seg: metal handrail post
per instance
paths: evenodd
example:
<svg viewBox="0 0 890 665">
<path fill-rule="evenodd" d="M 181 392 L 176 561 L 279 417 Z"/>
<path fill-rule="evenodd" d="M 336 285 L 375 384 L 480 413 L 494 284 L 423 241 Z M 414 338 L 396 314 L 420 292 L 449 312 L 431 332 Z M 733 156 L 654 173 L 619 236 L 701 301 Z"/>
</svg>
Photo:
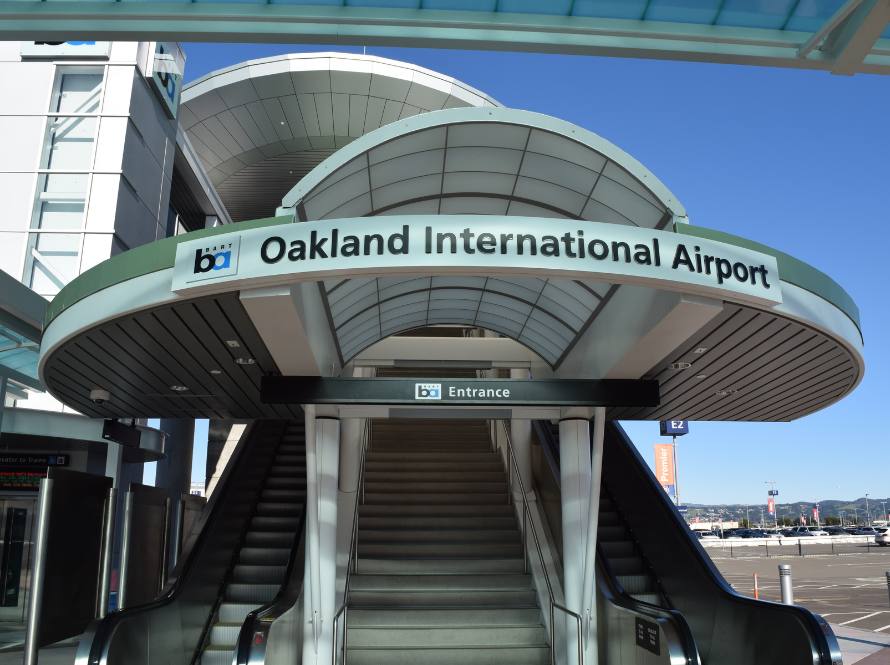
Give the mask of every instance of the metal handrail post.
<svg viewBox="0 0 890 665">
<path fill-rule="evenodd" d="M 133 515 L 133 492 L 129 489 L 125 495 L 124 506 L 124 514 L 122 528 L 122 537 L 118 593 L 118 601 L 117 605 L 118 609 L 125 609 L 126 597 L 127 580 L 129 572 L 129 556 Z"/>
<path fill-rule="evenodd" d="M 353 525 L 352 538 L 347 563 L 343 602 L 338 609 L 333 618 L 333 628 L 334 642 L 332 650 L 332 665 L 337 665 L 337 642 L 341 618 L 343 622 L 343 637 L 341 649 L 341 665 L 345 665 L 347 660 L 347 649 L 348 633 L 346 621 L 351 579 L 351 572 L 357 571 L 358 529 L 359 505 L 364 502 L 364 476 L 367 451 L 370 445 L 371 435 L 371 419 L 366 419 L 360 458 L 360 467 L 353 518 Z M 352 571 L 348 563 L 349 559 L 353 560 Z M 359 488 L 361 488 L 361 502 L 358 495 Z"/>
<path fill-rule="evenodd" d="M 23 665 L 37 665 L 38 659 L 40 624 L 45 576 L 45 571 L 47 551 L 47 541 L 49 530 L 49 512 L 53 482 L 52 478 L 42 478 L 40 484 L 37 530 L 32 577 L 31 596 L 28 612 L 28 620 L 25 639 Z"/>
<path fill-rule="evenodd" d="M 97 606 L 97 618 L 104 618 L 108 612 L 111 583 L 113 547 L 114 537 L 114 527 L 116 507 L 117 489 L 111 486 L 108 492 L 104 518 L 101 555 L 101 561 L 99 594 Z"/>
</svg>

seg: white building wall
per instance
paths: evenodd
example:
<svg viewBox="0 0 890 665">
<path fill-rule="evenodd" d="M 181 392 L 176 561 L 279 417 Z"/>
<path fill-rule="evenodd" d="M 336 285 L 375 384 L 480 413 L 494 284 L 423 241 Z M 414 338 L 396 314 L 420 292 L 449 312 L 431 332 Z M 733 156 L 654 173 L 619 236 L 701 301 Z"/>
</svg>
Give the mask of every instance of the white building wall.
<svg viewBox="0 0 890 665">
<path fill-rule="evenodd" d="M 4 203 L 0 219 L 0 268 L 49 299 L 70 279 L 115 254 L 166 236 L 177 122 L 169 117 L 144 73 L 154 56 L 155 43 L 118 42 L 81 47 L 65 44 L 63 57 L 56 46 L 34 58 L 23 52 L 36 50 L 26 42 L 0 42 L 0 89 L 4 90 L 0 113 L 0 198 Z M 62 409 L 49 395 L 34 395 L 19 406 Z"/>
</svg>

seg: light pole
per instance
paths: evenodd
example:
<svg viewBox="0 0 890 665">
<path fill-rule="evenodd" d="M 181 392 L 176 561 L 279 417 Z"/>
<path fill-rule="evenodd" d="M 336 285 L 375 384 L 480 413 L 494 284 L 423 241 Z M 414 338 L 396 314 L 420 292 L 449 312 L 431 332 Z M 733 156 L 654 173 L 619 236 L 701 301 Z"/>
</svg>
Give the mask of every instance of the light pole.
<svg viewBox="0 0 890 665">
<path fill-rule="evenodd" d="M 749 507 L 746 503 L 745 509 L 746 519 L 747 528 L 750 528 Z"/>
<path fill-rule="evenodd" d="M 843 527 L 845 526 L 845 511 L 839 509 L 840 526 Z"/>
<path fill-rule="evenodd" d="M 887 518 L 886 503 L 885 501 L 881 501 L 882 509 L 882 515 L 881 519 L 884 521 L 887 521 L 888 517 Z"/>
<path fill-rule="evenodd" d="M 866 524 L 867 526 L 871 526 L 871 518 L 869 509 L 869 505 L 868 501 L 869 497 L 869 493 L 865 493 L 866 511 Z"/>
</svg>

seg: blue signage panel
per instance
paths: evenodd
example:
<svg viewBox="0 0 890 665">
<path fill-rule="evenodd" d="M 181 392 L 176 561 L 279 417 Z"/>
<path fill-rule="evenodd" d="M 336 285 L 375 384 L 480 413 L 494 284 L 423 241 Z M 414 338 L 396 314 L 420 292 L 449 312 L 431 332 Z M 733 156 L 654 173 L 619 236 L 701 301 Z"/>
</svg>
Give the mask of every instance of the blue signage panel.
<svg viewBox="0 0 890 665">
<path fill-rule="evenodd" d="M 660 422 L 660 433 L 664 436 L 681 436 L 689 433 L 689 426 L 687 420 L 669 420 Z"/>
</svg>

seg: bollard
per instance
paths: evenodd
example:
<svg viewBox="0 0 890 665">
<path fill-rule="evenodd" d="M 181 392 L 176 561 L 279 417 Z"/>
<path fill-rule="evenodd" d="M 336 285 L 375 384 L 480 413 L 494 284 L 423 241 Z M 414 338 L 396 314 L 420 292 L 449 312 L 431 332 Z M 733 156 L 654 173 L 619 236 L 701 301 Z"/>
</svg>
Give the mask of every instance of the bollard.
<svg viewBox="0 0 890 665">
<path fill-rule="evenodd" d="M 753 574 L 754 586 L 754 598 L 759 599 L 758 575 L 755 573 Z M 887 573 L 888 577 L 888 585 L 890 585 L 890 573 Z"/>
<path fill-rule="evenodd" d="M 781 603 L 788 605 L 794 605 L 791 570 L 791 566 L 787 564 L 781 564 L 778 566 L 781 592 Z"/>
<path fill-rule="evenodd" d="M 888 598 L 890 598 L 890 571 L 886 571 L 885 574 L 886 581 L 888 589 Z"/>
</svg>

